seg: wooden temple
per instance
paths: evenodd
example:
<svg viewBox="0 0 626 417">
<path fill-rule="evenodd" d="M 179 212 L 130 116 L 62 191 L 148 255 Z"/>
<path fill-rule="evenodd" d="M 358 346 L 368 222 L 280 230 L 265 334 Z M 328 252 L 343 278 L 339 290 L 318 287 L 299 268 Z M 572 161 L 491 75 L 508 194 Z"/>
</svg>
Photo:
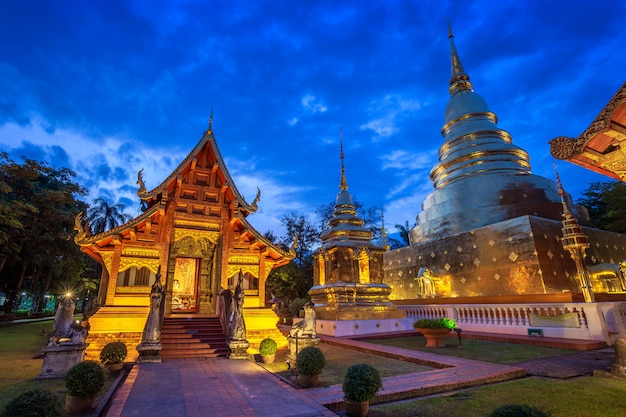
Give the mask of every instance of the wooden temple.
<svg viewBox="0 0 626 417">
<path fill-rule="evenodd" d="M 251 204 L 247 203 L 236 187 L 225 165 L 213 134 L 211 123 L 199 142 L 183 161 L 160 185 L 149 191 L 145 188 L 141 170 L 138 175 L 138 195 L 142 202 L 143 213 L 125 224 L 97 235 L 89 235 L 79 217 L 76 223 L 78 233 L 74 240 L 86 254 L 103 266 L 98 298 L 99 309 L 90 319 L 90 328 L 88 355 L 98 353 L 104 344 L 114 340 L 122 340 L 131 348 L 140 343 L 150 304 L 150 291 L 160 267 L 162 284 L 166 290 L 165 317 L 198 317 L 215 316 L 220 291 L 234 288 L 237 274 L 243 274 L 249 333 L 257 332 L 259 336 L 276 331 L 277 317 L 269 307 L 268 295 L 265 290 L 265 281 L 273 268 L 287 264 L 294 256 L 294 252 L 281 249 L 256 231 L 245 218 L 257 210 L 260 190 Z M 135 349 L 129 349 L 129 360 L 137 356 Z"/>
<path fill-rule="evenodd" d="M 626 181 L 626 83 L 624 83 L 589 126 L 581 135 L 576 138 L 561 136 L 549 141 L 551 155 L 557 159 L 565 160 L 611 178 L 622 181 Z"/>
</svg>

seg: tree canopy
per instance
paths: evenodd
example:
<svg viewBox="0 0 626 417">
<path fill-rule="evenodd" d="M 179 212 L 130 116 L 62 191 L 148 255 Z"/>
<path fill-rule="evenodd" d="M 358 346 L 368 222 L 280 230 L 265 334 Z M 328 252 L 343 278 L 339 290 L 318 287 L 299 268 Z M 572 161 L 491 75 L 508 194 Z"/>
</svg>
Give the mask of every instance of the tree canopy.
<svg viewBox="0 0 626 417">
<path fill-rule="evenodd" d="M 586 207 L 589 212 L 590 220 L 590 226 L 609 231 L 621 233 L 626 233 L 626 183 L 612 181 L 610 182 L 593 182 L 587 189 L 582 192 L 582 196 L 576 203 Z"/>
<path fill-rule="evenodd" d="M 69 285 L 79 278 L 85 267 L 86 258 L 72 240 L 75 216 L 80 212 L 86 210 L 87 205 L 78 199 L 87 193 L 86 189 L 74 181 L 75 173 L 67 168 L 53 168 L 42 162 L 26 159 L 21 164 L 14 161 L 5 153 L 1 153 L 0 161 L 0 289 L 9 295 L 5 308 L 10 312 L 19 292 L 25 289 L 41 297 L 54 285 L 61 286 L 63 282 Z"/>
</svg>

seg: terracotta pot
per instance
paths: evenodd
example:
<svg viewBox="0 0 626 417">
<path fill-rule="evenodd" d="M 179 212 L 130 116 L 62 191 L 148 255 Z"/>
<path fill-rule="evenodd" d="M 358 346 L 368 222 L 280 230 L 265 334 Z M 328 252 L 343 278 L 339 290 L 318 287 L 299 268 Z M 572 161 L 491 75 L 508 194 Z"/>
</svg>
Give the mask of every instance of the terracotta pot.
<svg viewBox="0 0 626 417">
<path fill-rule="evenodd" d="M 345 411 L 347 416 L 352 417 L 366 417 L 369 411 L 369 401 L 363 402 L 355 402 L 344 399 Z"/>
<path fill-rule="evenodd" d="M 109 374 L 115 374 L 120 372 L 123 368 L 124 363 L 121 363 L 117 364 L 105 364 L 105 368 Z"/>
<path fill-rule="evenodd" d="M 91 408 L 95 397 L 88 398 L 80 397 L 76 396 L 66 395 L 65 411 L 69 414 L 73 414 L 81 412 Z"/>
<path fill-rule="evenodd" d="M 263 361 L 264 364 L 270 364 L 274 363 L 275 359 L 275 354 L 271 354 L 273 355 L 262 355 L 261 357 Z"/>
<path fill-rule="evenodd" d="M 416 328 L 417 331 L 423 335 L 424 335 L 427 341 L 426 347 L 432 348 L 435 347 L 441 348 L 445 347 L 443 340 L 445 336 L 451 332 L 451 329 L 446 328 L 444 329 L 417 328 Z"/>
<path fill-rule="evenodd" d="M 317 383 L 318 379 L 318 375 L 306 375 L 300 374 L 299 373 L 298 378 L 300 385 L 304 388 L 308 388 L 315 387 Z"/>
</svg>

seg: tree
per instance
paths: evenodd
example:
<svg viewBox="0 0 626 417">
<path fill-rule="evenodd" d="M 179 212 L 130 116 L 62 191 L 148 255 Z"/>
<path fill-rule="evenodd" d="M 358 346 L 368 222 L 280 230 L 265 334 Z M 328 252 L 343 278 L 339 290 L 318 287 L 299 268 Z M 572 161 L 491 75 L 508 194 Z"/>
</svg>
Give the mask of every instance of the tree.
<svg viewBox="0 0 626 417">
<path fill-rule="evenodd" d="M 401 247 L 408 246 L 410 245 L 410 232 L 411 228 L 408 221 L 407 222 L 406 220 L 405 225 L 400 224 L 396 224 L 395 227 L 398 232 L 400 236 L 400 240 L 399 243 L 401 243 Z"/>
<path fill-rule="evenodd" d="M 381 224 L 382 214 L 382 209 L 376 206 L 366 207 L 353 196 L 353 202 L 357 214 L 364 222 L 364 226 L 372 232 L 372 238 L 375 242 L 380 239 L 382 234 L 382 228 Z M 320 234 L 328 230 L 328 223 L 333 216 L 336 202 L 333 201 L 319 206 L 316 209 L 316 213 L 320 220 Z"/>
<path fill-rule="evenodd" d="M 584 206 L 588 209 L 590 218 L 590 226 L 609 231 L 621 233 L 626 233 L 626 184 L 619 182 L 593 182 L 586 190 L 582 192 L 582 197 L 575 203 Z"/>
<path fill-rule="evenodd" d="M 298 237 L 298 247 L 296 250 L 296 262 L 302 264 L 306 258 L 311 256 L 313 250 L 319 245 L 321 233 L 313 224 L 309 218 L 302 214 L 296 211 L 292 211 L 282 215 L 281 222 L 287 231 L 286 235 L 282 237 L 282 243 L 288 247 L 292 245 L 296 234 Z"/>
<path fill-rule="evenodd" d="M 112 204 L 104 198 L 96 198 L 87 213 L 87 219 L 92 234 L 98 234 L 116 227 L 129 221 L 132 217 L 124 212 L 125 205 L 121 204 Z"/>
<path fill-rule="evenodd" d="M 0 245 L 0 287 L 9 293 L 9 301 L 5 305 L 5 311 L 10 312 L 22 289 L 27 289 L 32 293 L 42 295 L 56 280 L 63 279 L 67 282 L 76 281 L 82 270 L 84 256 L 71 240 L 76 214 L 86 209 L 86 204 L 77 198 L 86 195 L 86 189 L 73 181 L 76 173 L 66 168 L 55 169 L 42 162 L 27 159 L 21 164 L 15 162 L 5 153 L 0 156 L 0 190 L 2 197 L 0 208 L 0 239 L 8 239 L 5 245 Z"/>
</svg>

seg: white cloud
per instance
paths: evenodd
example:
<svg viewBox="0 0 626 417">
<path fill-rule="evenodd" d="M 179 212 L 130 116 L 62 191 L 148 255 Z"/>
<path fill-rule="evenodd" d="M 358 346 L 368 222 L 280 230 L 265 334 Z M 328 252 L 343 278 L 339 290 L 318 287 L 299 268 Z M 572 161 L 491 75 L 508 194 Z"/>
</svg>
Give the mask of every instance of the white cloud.
<svg viewBox="0 0 626 417">
<path fill-rule="evenodd" d="M 383 115 L 382 117 L 378 117 L 361 124 L 360 130 L 370 130 L 374 131 L 375 135 L 371 140 L 376 141 L 390 137 L 401 131 L 397 126 L 397 123 L 422 108 L 422 103 L 414 99 L 406 99 L 399 95 L 386 94 L 380 101 L 372 101 L 367 111 L 371 115 Z"/>
<path fill-rule="evenodd" d="M 317 112 L 323 113 L 327 111 L 327 106 L 321 102 L 317 100 L 315 96 L 309 94 L 304 96 L 301 100 L 301 104 L 308 113 L 312 114 L 319 113 Z"/>
</svg>

